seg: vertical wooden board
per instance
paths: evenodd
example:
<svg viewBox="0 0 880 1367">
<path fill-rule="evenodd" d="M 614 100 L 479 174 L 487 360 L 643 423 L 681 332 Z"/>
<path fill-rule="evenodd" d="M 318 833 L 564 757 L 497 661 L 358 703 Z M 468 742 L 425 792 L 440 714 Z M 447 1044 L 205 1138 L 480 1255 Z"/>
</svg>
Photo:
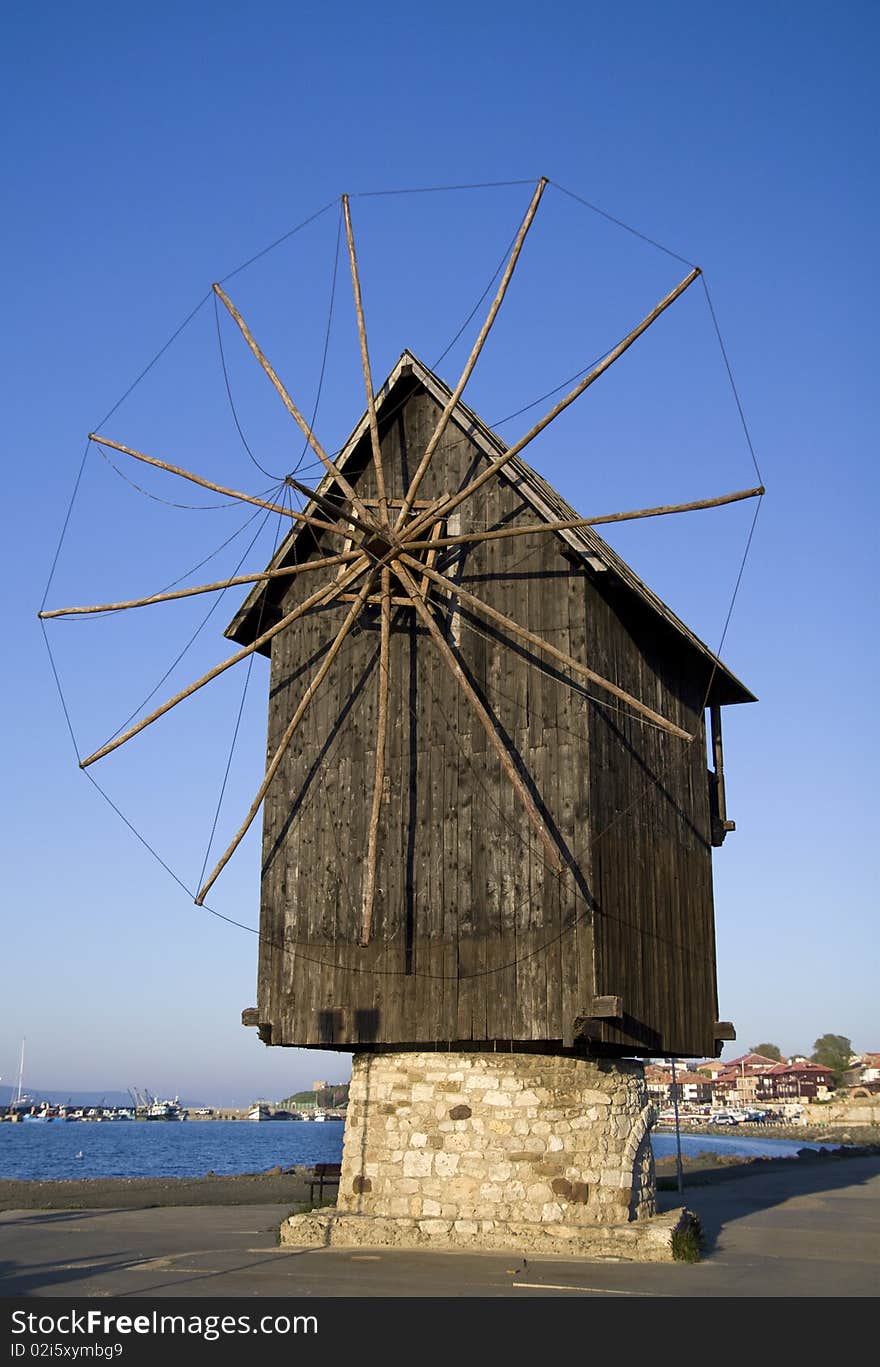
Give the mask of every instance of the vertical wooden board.
<svg viewBox="0 0 880 1367">
<path fill-rule="evenodd" d="M 593 891 L 592 820 L 589 797 L 590 757 L 589 744 L 589 711 L 583 688 L 570 691 L 567 715 L 572 735 L 573 766 L 572 803 L 572 846 L 581 876 L 589 894 Z M 591 911 L 582 891 L 569 883 L 565 915 L 572 924 L 563 1008 L 565 1023 L 570 1027 L 575 1017 L 583 1013 L 583 1003 L 596 996 L 592 952 Z M 567 596 L 570 651 L 574 658 L 585 661 L 587 652 L 585 617 L 585 576 L 582 570 L 573 568 L 567 587 Z"/>
<path fill-rule="evenodd" d="M 421 1023 L 426 1037 L 435 1037 L 437 1027 L 437 999 L 432 990 L 432 942 L 436 933 L 434 917 L 441 912 L 433 907 L 430 897 L 430 853 L 433 817 L 431 806 L 429 737 L 434 695 L 431 675 L 433 662 L 427 649 L 420 649 L 417 661 L 416 716 L 414 720 L 416 807 L 416 827 L 413 851 L 414 917 L 413 975 L 407 985 L 412 1019 Z"/>
<path fill-rule="evenodd" d="M 435 1011 L 437 1019 L 436 1040 L 449 1040 L 450 983 L 448 979 L 447 928 L 448 913 L 445 898 L 442 834 L 443 829 L 444 777 L 444 760 L 442 748 L 433 741 L 433 726 L 431 742 L 427 751 L 432 819 L 430 835 L 428 883 L 428 895 L 432 911 L 432 921 L 438 926 L 432 941 L 432 962 L 434 978 L 430 987 L 435 999 Z"/>
<path fill-rule="evenodd" d="M 450 960 L 449 967 L 452 979 L 449 985 L 447 1028 L 451 1039 L 460 1039 L 459 1022 L 463 1008 L 461 983 L 462 895 L 458 847 L 458 767 L 448 761 L 448 747 L 444 744 L 442 751 L 444 799 L 441 837 L 443 857 L 445 933 L 450 945 Z"/>
<path fill-rule="evenodd" d="M 472 852 L 471 839 L 473 796 L 472 775 L 465 764 L 458 771 L 457 831 L 457 857 L 459 888 L 459 983 L 457 1021 L 459 1039 L 473 1039 L 472 1026 L 475 1013 L 474 994 L 483 986 L 475 976 L 478 965 L 476 953 L 476 933 L 471 884 L 471 864 Z M 459 735 L 469 743 L 470 708 L 461 695 L 458 703 Z"/>
</svg>

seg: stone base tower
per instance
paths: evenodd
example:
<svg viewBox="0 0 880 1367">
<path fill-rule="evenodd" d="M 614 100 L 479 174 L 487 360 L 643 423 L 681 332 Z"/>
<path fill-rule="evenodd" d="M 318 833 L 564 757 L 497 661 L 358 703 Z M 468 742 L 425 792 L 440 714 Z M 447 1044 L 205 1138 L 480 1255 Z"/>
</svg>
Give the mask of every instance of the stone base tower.
<svg viewBox="0 0 880 1367">
<path fill-rule="evenodd" d="M 540 1249 L 551 1252 L 611 1251 L 616 1241 L 624 1252 L 645 1244 L 655 1213 L 654 1165 L 650 1142 L 653 1108 L 648 1104 L 642 1063 L 529 1053 L 431 1052 L 364 1053 L 355 1056 L 344 1142 L 341 1180 L 336 1208 L 291 1218 L 281 1229 L 284 1243 Z"/>
</svg>

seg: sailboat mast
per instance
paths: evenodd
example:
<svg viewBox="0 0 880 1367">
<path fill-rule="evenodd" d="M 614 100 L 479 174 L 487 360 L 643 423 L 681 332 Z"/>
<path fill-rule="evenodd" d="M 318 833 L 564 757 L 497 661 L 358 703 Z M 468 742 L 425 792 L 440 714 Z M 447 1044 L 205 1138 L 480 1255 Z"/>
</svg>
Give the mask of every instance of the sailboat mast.
<svg viewBox="0 0 880 1367">
<path fill-rule="evenodd" d="M 22 1096 L 24 1059 L 25 1047 L 25 1038 L 23 1038 L 21 1046 L 20 1057 L 16 1103 L 21 1102 Z"/>
</svg>

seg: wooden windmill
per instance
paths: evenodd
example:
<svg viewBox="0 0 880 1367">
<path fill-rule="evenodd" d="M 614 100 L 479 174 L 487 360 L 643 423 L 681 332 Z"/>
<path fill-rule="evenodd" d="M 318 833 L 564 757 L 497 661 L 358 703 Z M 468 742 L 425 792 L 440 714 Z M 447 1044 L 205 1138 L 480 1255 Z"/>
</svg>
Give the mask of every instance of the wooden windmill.
<svg viewBox="0 0 880 1367">
<path fill-rule="evenodd" d="M 343 202 L 366 395 L 366 412 L 340 453 L 329 457 L 224 290 L 215 291 L 327 473 L 316 490 L 288 481 L 310 500 L 301 513 L 222 486 L 102 436 L 93 440 L 199 484 L 290 517 L 294 525 L 266 571 L 142 600 L 151 603 L 239 583 L 253 586 L 226 633 L 240 649 L 87 760 L 91 765 L 255 650 L 271 659 L 267 768 L 242 825 L 195 900 L 202 902 L 259 811 L 264 807 L 258 1005 L 244 1014 L 269 1044 L 369 1051 L 424 1047 L 526 1049 L 607 1055 L 712 1054 L 730 1029 L 717 1020 L 711 852 L 732 826 L 725 813 L 720 717 L 722 705 L 751 701 L 752 695 L 593 530 L 598 524 L 719 506 L 763 493 L 760 487 L 688 504 L 582 518 L 520 457 L 530 442 L 609 368 L 699 276 L 696 268 L 520 440 L 507 447 L 461 400 L 503 299 L 547 182 L 539 181 L 485 322 L 454 389 L 405 351 L 378 393 L 373 386 L 348 200 Z M 711 721 L 712 770 L 706 760 L 706 709 Z M 135 606 L 132 602 L 55 613 Z"/>
</svg>

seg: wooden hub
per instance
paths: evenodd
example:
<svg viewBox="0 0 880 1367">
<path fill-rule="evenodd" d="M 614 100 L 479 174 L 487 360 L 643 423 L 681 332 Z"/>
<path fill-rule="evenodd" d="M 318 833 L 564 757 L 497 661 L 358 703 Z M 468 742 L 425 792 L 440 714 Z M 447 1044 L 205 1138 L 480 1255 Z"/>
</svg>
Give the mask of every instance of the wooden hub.
<svg viewBox="0 0 880 1367">
<path fill-rule="evenodd" d="M 399 544 L 396 538 L 384 530 L 379 532 L 365 535 L 361 544 L 364 551 L 370 556 L 380 561 Z"/>
</svg>

